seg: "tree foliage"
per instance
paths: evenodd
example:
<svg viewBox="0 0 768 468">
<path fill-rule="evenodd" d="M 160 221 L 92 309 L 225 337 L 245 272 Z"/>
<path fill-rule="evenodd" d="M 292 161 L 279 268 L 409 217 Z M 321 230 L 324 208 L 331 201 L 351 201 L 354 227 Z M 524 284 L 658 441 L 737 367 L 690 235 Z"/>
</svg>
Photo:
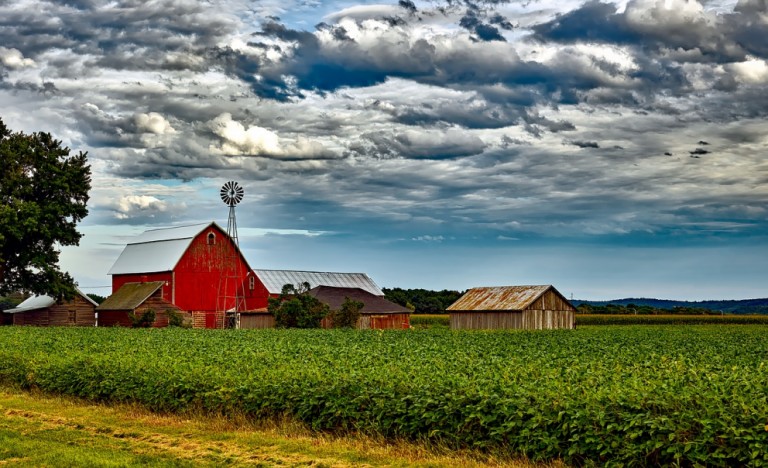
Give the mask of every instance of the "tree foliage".
<svg viewBox="0 0 768 468">
<path fill-rule="evenodd" d="M 445 313 L 445 310 L 460 297 L 463 293 L 453 290 L 434 291 L 422 289 L 383 288 L 385 298 L 402 306 L 411 308 L 415 314 L 430 314 Z"/>
<path fill-rule="evenodd" d="M 0 230 L 0 295 L 19 290 L 71 299 L 75 295 L 74 282 L 71 276 L 59 268 L 59 246 L 78 245 L 81 235 L 75 227 L 88 213 L 86 206 L 91 185 L 90 168 L 87 164 L 87 153 L 80 152 L 76 155 L 70 155 L 70 150 L 48 133 L 38 132 L 30 134 L 10 131 L 0 119 Z"/>
<path fill-rule="evenodd" d="M 339 309 L 331 312 L 332 323 L 334 328 L 356 328 L 359 319 L 361 315 L 361 310 L 364 305 L 362 302 L 351 299 L 346 296 L 344 301 Z"/>
<path fill-rule="evenodd" d="M 305 282 L 297 288 L 290 284 L 284 285 L 279 298 L 268 298 L 268 312 L 272 314 L 275 318 L 276 327 L 281 328 L 319 328 L 321 320 L 330 314 L 329 306 L 308 293 L 310 289 L 310 285 Z"/>
</svg>

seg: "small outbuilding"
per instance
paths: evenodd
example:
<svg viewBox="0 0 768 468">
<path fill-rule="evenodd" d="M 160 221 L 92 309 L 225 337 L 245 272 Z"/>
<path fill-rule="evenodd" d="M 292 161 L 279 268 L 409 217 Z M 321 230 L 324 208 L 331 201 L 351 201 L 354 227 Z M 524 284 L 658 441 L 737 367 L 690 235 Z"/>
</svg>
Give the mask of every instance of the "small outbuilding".
<svg viewBox="0 0 768 468">
<path fill-rule="evenodd" d="M 191 314 L 183 311 L 163 297 L 163 281 L 138 282 L 124 283 L 120 288 L 97 307 L 100 327 L 119 326 L 131 327 L 134 323 L 131 319 L 131 313 L 135 317 L 140 317 L 150 310 L 155 311 L 155 319 L 151 327 L 167 327 L 169 323 L 168 310 L 181 314 L 187 321 L 191 321 Z"/>
<path fill-rule="evenodd" d="M 11 317 L 10 322 L 14 325 L 53 326 L 96 326 L 96 320 L 95 308 L 98 304 L 77 288 L 73 299 L 68 301 L 59 301 L 47 295 L 38 295 L 27 298 L 16 307 L 3 312 Z"/>
<path fill-rule="evenodd" d="M 319 286 L 311 289 L 308 293 L 329 306 L 330 310 L 334 311 L 340 309 L 346 298 L 363 303 L 361 315 L 357 323 L 357 329 L 399 329 L 410 328 L 410 318 L 411 310 L 360 288 L 348 287 Z M 323 328 L 330 328 L 334 325 L 329 317 L 320 322 Z"/>
<path fill-rule="evenodd" d="M 576 308 L 558 291 L 551 285 L 538 285 L 536 286 L 473 287 L 447 309 L 450 314 L 450 328 L 455 329 L 574 329 Z"/>
</svg>

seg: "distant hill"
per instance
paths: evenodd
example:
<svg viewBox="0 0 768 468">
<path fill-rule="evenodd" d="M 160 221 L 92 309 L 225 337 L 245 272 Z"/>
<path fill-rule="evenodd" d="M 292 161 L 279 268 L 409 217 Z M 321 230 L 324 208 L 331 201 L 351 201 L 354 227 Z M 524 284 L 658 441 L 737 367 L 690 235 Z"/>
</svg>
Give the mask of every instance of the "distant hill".
<svg viewBox="0 0 768 468">
<path fill-rule="evenodd" d="M 726 313 L 739 314 L 768 314 L 768 298 L 739 300 L 718 300 L 696 301 L 685 301 L 667 300 L 648 298 L 626 298 L 621 299 L 606 301 L 572 300 L 573 305 L 578 307 L 581 304 L 588 304 L 594 306 L 616 305 L 625 306 L 632 304 L 639 306 L 647 306 L 659 309 L 672 309 L 676 307 L 699 308 Z"/>
</svg>

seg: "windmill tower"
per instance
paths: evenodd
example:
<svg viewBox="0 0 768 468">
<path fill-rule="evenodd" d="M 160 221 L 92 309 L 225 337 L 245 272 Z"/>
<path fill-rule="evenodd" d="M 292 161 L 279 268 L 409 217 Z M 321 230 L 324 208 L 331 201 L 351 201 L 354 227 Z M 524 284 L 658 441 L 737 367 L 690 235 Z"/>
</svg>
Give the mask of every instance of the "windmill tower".
<svg viewBox="0 0 768 468">
<path fill-rule="evenodd" d="M 227 328 L 237 328 L 238 312 L 244 309 L 244 297 L 242 289 L 242 283 L 246 272 L 241 271 L 242 267 L 239 257 L 239 243 L 237 228 L 235 207 L 243 199 L 244 191 L 237 182 L 229 181 L 222 186 L 220 193 L 221 199 L 229 208 L 229 214 L 227 228 L 227 235 L 232 241 L 234 248 L 225 250 L 221 257 L 221 275 L 219 285 L 217 304 L 217 312 L 223 315 L 222 327 Z"/>
</svg>

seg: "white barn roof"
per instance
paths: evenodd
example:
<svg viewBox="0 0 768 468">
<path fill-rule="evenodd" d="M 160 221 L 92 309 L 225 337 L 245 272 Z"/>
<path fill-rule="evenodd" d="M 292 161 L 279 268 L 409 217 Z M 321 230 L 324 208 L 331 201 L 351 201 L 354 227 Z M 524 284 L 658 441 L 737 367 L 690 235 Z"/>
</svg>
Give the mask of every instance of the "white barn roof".
<svg viewBox="0 0 768 468">
<path fill-rule="evenodd" d="M 256 275 L 261 281 L 267 289 L 270 294 L 280 294 L 285 284 L 292 284 L 298 286 L 305 282 L 309 283 L 311 288 L 319 286 L 331 286 L 336 287 L 359 288 L 377 296 L 384 296 L 383 292 L 367 274 L 363 273 L 347 273 L 325 272 L 297 271 L 287 270 L 253 270 Z"/>
<path fill-rule="evenodd" d="M 144 232 L 129 242 L 108 273 L 109 275 L 122 274 L 150 273 L 172 271 L 195 237 L 211 225 L 219 226 L 214 222 L 150 230 Z"/>
<path fill-rule="evenodd" d="M 19 304 L 17 307 L 3 311 L 5 313 L 16 313 L 44 309 L 50 307 L 56 303 L 55 299 L 47 295 L 36 295 L 28 298 Z M 87 301 L 95 306 L 99 305 L 84 293 L 76 287 L 77 293 Z"/>
</svg>

